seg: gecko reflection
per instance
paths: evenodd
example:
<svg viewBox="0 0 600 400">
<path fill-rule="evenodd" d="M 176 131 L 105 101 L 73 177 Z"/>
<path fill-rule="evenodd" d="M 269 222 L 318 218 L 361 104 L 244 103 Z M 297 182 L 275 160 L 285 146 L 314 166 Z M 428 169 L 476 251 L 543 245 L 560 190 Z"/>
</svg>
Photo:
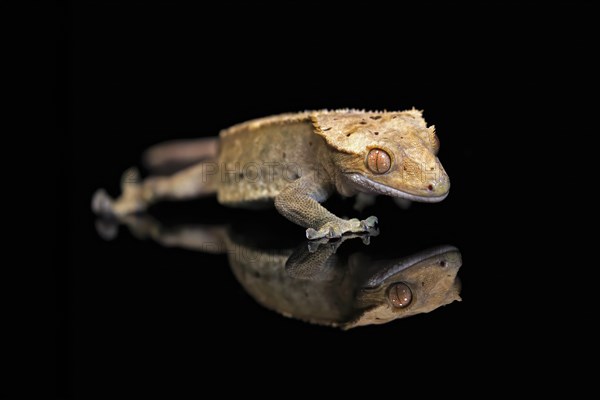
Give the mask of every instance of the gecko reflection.
<svg viewBox="0 0 600 400">
<path fill-rule="evenodd" d="M 334 242 L 324 240 L 282 244 L 280 236 L 276 244 L 256 242 L 265 236 L 235 230 L 230 227 L 192 225 L 166 227 L 148 215 L 126 217 L 121 220 L 137 238 L 150 238 L 167 247 L 180 247 L 202 252 L 227 254 L 232 271 L 241 286 L 261 305 L 285 316 L 312 323 L 347 329 L 365 325 L 386 323 L 397 319 L 431 311 L 460 299 L 460 281 L 457 276 L 461 263 L 461 255 L 457 248 L 450 246 L 438 246 L 408 256 L 376 260 L 361 251 L 342 256 L 337 250 L 346 242 L 361 238 L 364 244 L 369 244 L 371 237 L 378 235 L 377 230 L 367 234 L 345 236 Z M 99 220 L 97 226 L 100 235 L 108 239 L 115 236 L 118 228 L 113 221 Z"/>
</svg>

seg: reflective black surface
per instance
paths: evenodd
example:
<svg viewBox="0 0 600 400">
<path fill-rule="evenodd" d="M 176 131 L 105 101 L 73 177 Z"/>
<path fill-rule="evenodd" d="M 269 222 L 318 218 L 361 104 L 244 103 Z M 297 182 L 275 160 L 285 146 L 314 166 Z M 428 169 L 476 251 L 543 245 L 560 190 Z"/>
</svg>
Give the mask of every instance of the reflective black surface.
<svg viewBox="0 0 600 400">
<path fill-rule="evenodd" d="M 98 219 L 96 225 L 99 235 L 107 240 L 115 240 L 121 222 L 136 238 L 153 240 L 165 247 L 186 249 L 211 254 L 226 255 L 233 274 L 245 291 L 258 303 L 285 316 L 311 323 L 347 329 L 372 324 L 383 324 L 398 319 L 431 311 L 460 299 L 460 280 L 456 277 L 462 263 L 460 251 L 452 246 L 437 246 L 412 254 L 401 254 L 381 259 L 382 254 L 394 253 L 394 246 L 374 254 L 363 253 L 364 249 L 352 246 L 358 250 L 343 257 L 336 253 L 345 242 L 360 239 L 365 247 L 380 233 L 376 228 L 365 234 L 344 235 L 340 240 L 306 240 L 291 232 L 288 237 L 280 230 L 273 236 L 273 227 L 257 219 L 244 227 L 234 225 L 179 224 L 171 227 L 147 214 L 125 216 L 119 220 Z M 229 293 L 223 292 L 223 298 Z"/>
<path fill-rule="evenodd" d="M 78 384 L 84 392 L 101 381 L 97 374 L 109 367 L 115 374 L 137 377 L 139 385 L 146 377 L 194 380 L 195 365 L 208 363 L 217 375 L 231 373 L 228 360 L 232 358 L 244 368 L 252 368 L 259 358 L 278 371 L 278 366 L 319 360 L 318 368 L 342 368 L 350 362 L 367 363 L 381 352 L 399 352 L 405 356 L 422 352 L 457 356 L 462 351 L 447 342 L 466 343 L 482 333 L 471 328 L 473 317 L 481 324 L 489 303 L 491 261 L 478 232 L 470 233 L 451 197 L 444 205 L 414 204 L 407 210 L 399 209 L 391 199 L 379 198 L 374 206 L 363 211 L 365 215 L 377 214 L 381 221 L 379 235 L 371 237 L 368 246 L 359 238 L 348 239 L 337 248 L 332 263 L 317 269 L 291 268 L 287 262 L 296 251 L 296 265 L 302 265 L 302 258 L 311 255 L 304 237 L 304 229 L 288 222 L 274 210 L 256 212 L 224 208 L 211 199 L 182 203 L 165 203 L 151 208 L 151 215 L 162 225 L 159 230 L 151 224 L 107 225 L 90 213 L 81 214 L 79 234 L 74 237 L 72 273 L 73 299 L 71 315 L 75 324 L 73 348 Z M 462 284 L 461 300 L 428 312 L 380 325 L 368 325 L 346 331 L 303 321 L 312 319 L 321 324 L 345 324 L 360 318 L 367 306 L 356 305 L 357 295 L 368 293 L 368 286 L 385 279 L 385 266 L 375 263 L 395 260 L 450 243 L 461 251 L 463 262 L 458 274 Z M 333 295 L 325 299 L 328 309 L 294 301 L 300 290 L 324 290 Z M 199 224 L 205 232 L 225 226 L 231 241 L 237 244 L 222 254 L 222 243 L 197 234 Z M 343 215 L 354 213 L 352 201 L 335 198 L 328 205 Z M 244 260 L 260 260 L 265 256 L 274 262 L 266 280 L 258 263 L 244 264 Z M 396 299 L 385 298 L 388 311 L 392 301 L 402 301 L 400 291 Z M 287 279 L 284 285 L 273 285 L 273 279 Z M 280 296 L 290 300 L 282 310 Z M 183 232 L 191 233 L 192 240 L 187 240 Z M 289 286 L 295 280 L 302 281 L 299 285 Z M 355 290 L 360 286 L 367 289 L 361 293 Z M 327 314 L 314 316 L 315 310 Z M 421 293 L 411 290 L 416 299 Z M 201 240 L 200 250 L 193 248 Z M 349 283 L 357 275 L 359 282 Z M 89 198 L 82 206 L 89 207 Z M 273 293 L 282 289 L 289 292 Z"/>
</svg>

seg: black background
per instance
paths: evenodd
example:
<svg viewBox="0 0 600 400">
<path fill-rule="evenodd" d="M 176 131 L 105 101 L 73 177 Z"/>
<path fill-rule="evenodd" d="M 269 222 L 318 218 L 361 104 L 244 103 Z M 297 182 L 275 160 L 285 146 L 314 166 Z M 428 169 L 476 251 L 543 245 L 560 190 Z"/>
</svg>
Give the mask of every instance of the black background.
<svg viewBox="0 0 600 400">
<path fill-rule="evenodd" d="M 57 186 L 70 195 L 59 212 L 68 212 L 66 268 L 57 270 L 59 301 L 58 383 L 60 395 L 86 399 L 96 396 L 201 393 L 213 387 L 225 395 L 238 386 L 260 393 L 271 392 L 275 379 L 294 391 L 322 384 L 336 390 L 366 387 L 374 391 L 421 377 L 437 383 L 450 376 L 456 385 L 512 356 L 523 367 L 533 360 L 529 351 L 513 355 L 513 343 L 535 349 L 537 340 L 514 317 L 525 309 L 527 322 L 535 321 L 536 300 L 522 305 L 529 286 L 513 280 L 510 273 L 532 265 L 522 257 L 514 256 L 526 247 L 535 205 L 526 195 L 538 181 L 523 172 L 526 154 L 539 137 L 538 100 L 577 83 L 577 75 L 564 80 L 551 68 L 555 58 L 576 55 L 589 34 L 585 10 L 501 5 L 463 7 L 426 5 L 420 8 L 376 5 L 326 7 L 318 4 L 182 6 L 167 2 L 87 2 L 64 9 L 64 52 L 59 54 L 59 86 L 67 88 L 60 116 L 66 123 L 65 179 Z M 287 319 L 256 305 L 233 278 L 224 257 L 163 248 L 153 242 L 136 240 L 123 228 L 115 241 L 105 243 L 96 233 L 89 204 L 93 191 L 102 186 L 116 196 L 121 172 L 138 163 L 141 152 L 150 145 L 166 139 L 215 135 L 220 129 L 248 119 L 297 110 L 345 107 L 394 110 L 414 107 L 424 110 L 427 121 L 436 125 L 442 145 L 439 156 L 452 180 L 450 197 L 439 205 L 418 204 L 407 211 L 397 210 L 389 199 L 379 199 L 377 205 L 364 213 L 380 217 L 382 234 L 371 245 L 373 252 L 402 255 L 437 244 L 455 244 L 463 253 L 463 301 L 427 314 L 385 325 L 343 332 Z M 199 222 L 257 221 L 248 212 L 223 208 L 210 199 L 187 204 L 156 206 L 156 213 Z M 301 237 L 304 230 L 289 225 L 273 211 L 264 216 L 274 227 Z M 331 210 L 352 214 L 349 201 L 332 199 Z M 577 106 L 577 98 L 554 105 L 566 113 Z M 522 374 L 508 373 L 505 383 L 526 377 Z M 508 389 L 488 375 L 490 387 Z M 218 375 L 231 383 L 220 386 L 214 381 Z"/>
</svg>

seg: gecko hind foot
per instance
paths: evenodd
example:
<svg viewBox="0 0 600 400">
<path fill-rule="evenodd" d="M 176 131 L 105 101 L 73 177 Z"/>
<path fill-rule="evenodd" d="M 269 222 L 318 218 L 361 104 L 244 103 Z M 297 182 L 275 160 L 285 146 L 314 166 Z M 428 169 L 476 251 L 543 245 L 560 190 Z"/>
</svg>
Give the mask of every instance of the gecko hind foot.
<svg viewBox="0 0 600 400">
<path fill-rule="evenodd" d="M 111 198 L 104 189 L 100 189 L 95 192 L 92 198 L 91 206 L 93 213 L 106 217 L 111 217 L 120 218 L 128 215 L 145 212 L 149 205 L 147 200 L 143 196 L 143 192 L 144 188 L 142 182 L 140 174 L 137 168 L 133 167 L 126 170 L 121 177 L 121 184 L 122 194 L 116 199 Z"/>
<path fill-rule="evenodd" d="M 114 216 L 113 209 L 113 205 L 114 201 L 108 194 L 105 189 L 101 188 L 101 189 L 96 190 L 92 197 L 91 207 L 93 212 L 98 215 L 109 216 Z"/>
</svg>

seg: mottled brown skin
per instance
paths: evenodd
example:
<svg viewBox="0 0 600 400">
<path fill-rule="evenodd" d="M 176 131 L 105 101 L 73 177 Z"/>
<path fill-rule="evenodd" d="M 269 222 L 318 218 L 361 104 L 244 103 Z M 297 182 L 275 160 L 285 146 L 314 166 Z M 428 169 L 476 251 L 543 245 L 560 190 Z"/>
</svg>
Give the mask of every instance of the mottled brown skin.
<svg viewBox="0 0 600 400">
<path fill-rule="evenodd" d="M 365 220 L 339 218 L 319 204 L 336 192 L 344 196 L 351 196 L 361 193 L 376 195 L 381 194 L 414 201 L 435 202 L 443 200 L 449 192 L 449 179 L 436 155 L 440 145 L 433 127 L 428 127 L 420 111 L 414 110 L 399 112 L 368 112 L 353 110 L 339 110 L 285 114 L 246 122 L 222 131 L 217 146 L 214 141 L 194 142 L 186 146 L 186 142 L 173 143 L 153 148 L 147 155 L 148 165 L 155 167 L 176 161 L 179 155 L 189 165 L 194 150 L 198 155 L 198 163 L 167 177 L 150 177 L 141 183 L 136 170 L 127 171 L 122 184 L 123 195 L 114 201 L 101 190 L 95 194 L 92 205 L 95 213 L 121 216 L 145 210 L 150 204 L 163 199 L 187 199 L 216 193 L 219 203 L 230 206 L 254 208 L 274 205 L 281 214 L 293 222 L 307 228 L 306 235 L 310 239 L 339 237 L 346 232 L 366 232 L 377 223 L 377 218 L 371 216 Z"/>
</svg>

